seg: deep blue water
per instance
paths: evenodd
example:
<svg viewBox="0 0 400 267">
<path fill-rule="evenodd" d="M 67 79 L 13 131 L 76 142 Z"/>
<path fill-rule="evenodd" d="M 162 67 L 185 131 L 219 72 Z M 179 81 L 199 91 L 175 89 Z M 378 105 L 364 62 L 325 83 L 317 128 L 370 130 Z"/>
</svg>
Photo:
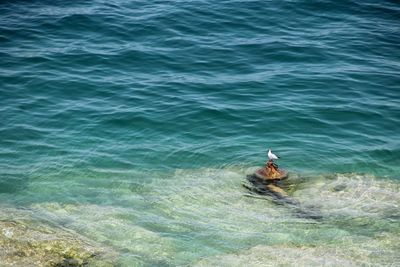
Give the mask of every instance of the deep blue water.
<svg viewBox="0 0 400 267">
<path fill-rule="evenodd" d="M 324 254 L 328 265 L 394 264 L 398 260 L 400 200 L 400 3 L 392 1 L 114 1 L 0 1 L 0 199 L 3 204 L 35 210 L 40 216 L 62 224 L 118 251 L 120 265 L 183 265 L 216 266 L 231 261 L 246 263 L 278 262 L 284 250 L 289 264 L 298 263 L 294 255 L 304 254 L 303 265 L 324 265 L 317 260 Z M 319 204 L 325 220 L 309 228 L 308 223 L 298 219 L 288 208 L 277 206 L 270 200 L 248 199 L 242 185 L 246 175 L 265 162 L 268 147 L 280 155 L 279 164 L 293 174 L 291 195 L 306 205 Z M 346 244 L 353 249 L 333 253 L 339 244 Z M 277 222 L 286 223 L 284 228 L 274 228 Z M 266 259 L 256 259 L 262 253 L 268 255 Z M 337 186 L 346 187 L 344 191 L 337 192 Z M 366 263 L 358 261 L 361 256 L 366 257 Z M 361 225 L 368 225 L 361 235 Z M 367 248 L 359 245 L 372 244 Z"/>
</svg>

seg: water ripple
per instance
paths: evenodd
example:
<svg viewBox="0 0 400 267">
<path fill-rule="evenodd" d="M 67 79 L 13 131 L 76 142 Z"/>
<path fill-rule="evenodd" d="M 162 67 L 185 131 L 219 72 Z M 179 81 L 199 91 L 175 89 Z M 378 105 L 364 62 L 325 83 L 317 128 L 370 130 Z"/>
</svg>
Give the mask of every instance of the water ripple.
<svg viewBox="0 0 400 267">
<path fill-rule="evenodd" d="M 328 254 L 331 264 L 338 260 L 333 251 L 340 244 L 350 246 L 355 253 L 340 250 L 344 264 L 363 265 L 357 259 L 364 255 L 375 265 L 393 264 L 395 247 L 385 246 L 398 241 L 398 193 L 400 146 L 400 105 L 399 84 L 400 60 L 399 5 L 392 1 L 322 1 L 317 3 L 305 1 L 173 1 L 105 1 L 65 2 L 59 1 L 3 1 L 0 5 L 0 177 L 0 199 L 10 204 L 27 206 L 98 241 L 107 243 L 121 251 L 122 266 L 143 265 L 215 265 L 236 257 L 247 260 L 259 252 L 272 251 L 269 260 L 283 251 L 289 252 L 288 265 L 294 265 L 293 255 L 307 255 L 303 265 L 319 264 L 318 257 Z M 268 201 L 244 197 L 241 185 L 246 175 L 264 163 L 268 146 L 282 156 L 279 163 L 293 172 L 293 194 L 310 206 L 320 206 L 327 220 L 309 227 L 310 221 L 294 216 L 291 210 Z M 371 257 L 378 250 L 385 251 L 384 256 Z M 371 247 L 359 248 L 362 243 Z"/>
</svg>

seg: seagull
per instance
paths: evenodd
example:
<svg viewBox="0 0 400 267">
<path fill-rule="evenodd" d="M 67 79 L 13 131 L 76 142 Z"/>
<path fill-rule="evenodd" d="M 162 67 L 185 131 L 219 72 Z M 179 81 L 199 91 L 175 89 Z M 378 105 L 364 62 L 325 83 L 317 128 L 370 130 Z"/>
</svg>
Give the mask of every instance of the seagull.
<svg viewBox="0 0 400 267">
<path fill-rule="evenodd" d="M 272 153 L 270 148 L 268 151 L 268 156 L 270 160 L 275 160 L 279 158 L 279 157 Z"/>
</svg>

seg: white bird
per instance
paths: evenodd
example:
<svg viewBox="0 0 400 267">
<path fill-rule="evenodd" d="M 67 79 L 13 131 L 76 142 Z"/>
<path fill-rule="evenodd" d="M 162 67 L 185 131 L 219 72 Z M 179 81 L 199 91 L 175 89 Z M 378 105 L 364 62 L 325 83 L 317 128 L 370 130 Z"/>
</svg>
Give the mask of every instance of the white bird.
<svg viewBox="0 0 400 267">
<path fill-rule="evenodd" d="M 269 149 L 268 154 L 269 159 L 271 160 L 275 160 L 279 158 L 279 157 L 272 153 L 271 150 L 272 149 Z"/>
</svg>

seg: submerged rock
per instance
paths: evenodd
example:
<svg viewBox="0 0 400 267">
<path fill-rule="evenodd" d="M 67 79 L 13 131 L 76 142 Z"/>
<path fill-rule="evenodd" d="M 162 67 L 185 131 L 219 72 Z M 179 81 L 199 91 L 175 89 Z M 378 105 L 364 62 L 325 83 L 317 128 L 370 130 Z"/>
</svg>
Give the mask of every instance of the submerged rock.
<svg viewBox="0 0 400 267">
<path fill-rule="evenodd" d="M 261 176 L 256 174 L 247 175 L 247 180 L 250 182 L 251 186 L 244 184 L 242 185 L 248 190 L 257 194 L 266 196 L 270 196 L 274 202 L 278 204 L 282 204 L 287 206 L 293 208 L 297 216 L 302 218 L 317 219 L 323 218 L 319 211 L 318 211 L 313 208 L 304 208 L 299 201 L 289 195 L 282 187 L 282 180 L 287 178 L 287 174 L 285 171 L 285 175 L 278 179 L 266 179 L 263 177 L 259 177 Z"/>
<path fill-rule="evenodd" d="M 0 215 L 0 260 L 1 266 L 56 266 L 60 267 L 73 266 L 85 266 L 89 264 L 96 266 L 113 266 L 112 262 L 104 258 L 106 254 L 111 252 L 101 247 L 96 246 L 88 241 L 83 237 L 68 230 L 49 225 L 45 223 L 32 220 L 17 220 L 3 219 Z"/>
<path fill-rule="evenodd" d="M 296 201 L 290 197 L 288 195 L 280 186 L 280 180 L 282 179 L 265 179 L 256 174 L 257 172 L 256 173 L 251 175 L 247 175 L 247 180 L 251 183 L 251 187 L 245 185 L 243 186 L 251 191 L 261 195 L 269 195 L 282 202 L 296 203 Z"/>
</svg>

